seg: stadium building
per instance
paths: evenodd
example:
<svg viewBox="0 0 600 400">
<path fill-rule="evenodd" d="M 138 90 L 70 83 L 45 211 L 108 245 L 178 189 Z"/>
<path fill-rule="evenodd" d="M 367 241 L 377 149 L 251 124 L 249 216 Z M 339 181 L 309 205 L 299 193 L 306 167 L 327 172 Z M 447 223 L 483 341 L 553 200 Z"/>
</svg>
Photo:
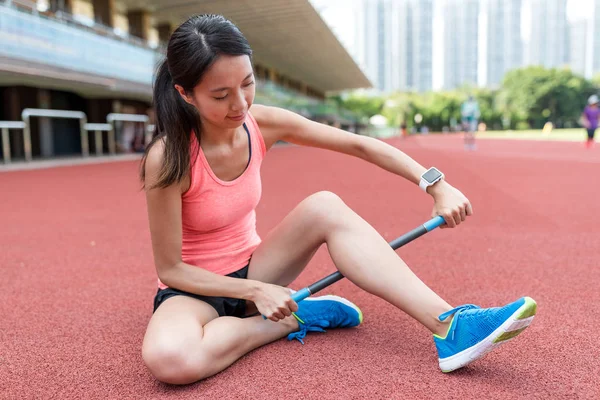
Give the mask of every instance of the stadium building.
<svg viewBox="0 0 600 400">
<path fill-rule="evenodd" d="M 136 151 L 134 139 L 148 132 L 139 124 L 118 116 L 135 114 L 147 129 L 152 126 L 151 94 L 154 69 L 163 56 L 165 44 L 174 28 L 192 14 L 221 13 L 234 22 L 246 36 L 253 48 L 257 87 L 256 103 L 283 106 L 313 119 L 348 127 L 356 123 L 352 116 L 341 112 L 324 101 L 326 94 L 357 88 L 369 88 L 371 83 L 328 27 L 308 0 L 37 0 L 0 0 L 0 119 L 8 127 L 3 129 L 0 157 L 16 160 L 61 157 L 85 154 L 103 154 Z M 24 113 L 25 109 L 46 110 L 66 110 L 74 113 L 56 117 L 51 113 L 35 111 Z M 113 131 L 107 130 L 107 122 L 112 123 Z"/>
</svg>

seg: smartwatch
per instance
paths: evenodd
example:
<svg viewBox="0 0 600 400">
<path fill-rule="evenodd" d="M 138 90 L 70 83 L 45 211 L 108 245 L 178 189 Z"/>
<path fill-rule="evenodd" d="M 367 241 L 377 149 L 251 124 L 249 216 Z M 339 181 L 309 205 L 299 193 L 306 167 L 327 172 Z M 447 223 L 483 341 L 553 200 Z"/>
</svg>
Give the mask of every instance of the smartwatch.
<svg viewBox="0 0 600 400">
<path fill-rule="evenodd" d="M 422 190 L 426 192 L 427 188 L 433 185 L 444 178 L 444 174 L 434 167 L 432 167 L 421 175 L 421 179 L 419 185 Z"/>
</svg>

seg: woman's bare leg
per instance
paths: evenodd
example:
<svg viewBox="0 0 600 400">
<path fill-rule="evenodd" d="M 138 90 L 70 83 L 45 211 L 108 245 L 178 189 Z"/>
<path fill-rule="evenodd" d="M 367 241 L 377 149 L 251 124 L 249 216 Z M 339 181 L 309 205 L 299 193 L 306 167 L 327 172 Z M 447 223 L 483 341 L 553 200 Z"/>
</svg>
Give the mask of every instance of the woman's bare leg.
<svg viewBox="0 0 600 400">
<path fill-rule="evenodd" d="M 352 210 L 335 194 L 328 192 L 319 192 L 309 197 L 299 204 L 277 227 L 273 229 L 253 254 L 249 270 L 248 278 L 287 286 L 298 276 L 319 247 L 325 243 L 338 270 L 359 287 L 387 301 L 407 313 L 428 328 L 434 334 L 445 335 L 450 319 L 440 322 L 437 316 L 453 308 L 419 279 L 373 227 Z"/>
<path fill-rule="evenodd" d="M 446 332 L 448 320 L 442 324 L 437 316 L 452 308 L 416 277 L 385 241 L 373 228 L 332 193 L 320 192 L 303 201 L 267 236 L 253 255 L 247 278 L 286 286 L 300 274 L 320 246 L 325 243 L 338 269 L 355 284 L 397 306 L 422 323 L 433 333 L 442 334 Z M 166 383 L 179 384 L 191 383 L 218 373 L 247 353 L 263 345 L 282 338 L 298 329 L 298 322 L 292 316 L 278 322 L 266 321 L 260 316 L 242 319 L 233 317 L 219 317 L 214 309 L 206 303 L 186 296 L 175 296 L 165 301 L 156 311 L 150 321 L 144 340 L 142 353 L 145 363 L 156 378 Z"/>
<path fill-rule="evenodd" d="M 298 329 L 298 322 L 292 317 L 276 322 L 265 320 L 260 316 L 247 318 L 219 317 L 214 309 L 205 302 L 186 296 L 175 296 L 164 301 L 153 315 L 147 329 L 143 344 L 142 355 L 145 363 L 153 375 L 162 382 L 173 384 L 189 384 L 213 375 L 225 369 L 245 354 L 261 346 L 284 337 Z"/>
</svg>

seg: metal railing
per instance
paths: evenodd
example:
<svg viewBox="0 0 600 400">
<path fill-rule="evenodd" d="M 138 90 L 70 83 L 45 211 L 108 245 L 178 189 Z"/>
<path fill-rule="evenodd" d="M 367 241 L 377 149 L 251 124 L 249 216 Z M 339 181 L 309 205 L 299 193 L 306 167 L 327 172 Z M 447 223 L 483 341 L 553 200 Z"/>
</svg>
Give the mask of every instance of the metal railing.
<svg viewBox="0 0 600 400">
<path fill-rule="evenodd" d="M 93 131 L 94 135 L 95 155 L 99 156 L 103 154 L 103 132 L 107 132 L 107 145 L 109 153 L 113 155 L 117 153 L 116 138 L 116 130 L 115 123 L 120 122 L 135 122 L 142 123 L 144 127 L 144 147 L 151 141 L 155 128 L 154 124 L 149 124 L 149 116 L 140 114 L 128 114 L 112 113 L 107 115 L 107 123 L 87 123 L 87 117 L 84 112 L 76 111 L 27 108 L 23 110 L 21 114 L 23 121 L 0 121 L 0 125 L 3 160 L 5 164 L 12 162 L 9 130 L 14 129 L 19 129 L 23 131 L 23 146 L 25 161 L 30 162 L 33 158 L 32 151 L 31 128 L 31 117 L 74 119 L 78 120 L 81 140 L 81 153 L 83 157 L 89 157 L 89 142 L 88 133 Z"/>
<path fill-rule="evenodd" d="M 4 163 L 11 163 L 11 155 L 10 142 L 9 129 L 24 129 L 26 125 L 24 122 L 18 121 L 0 121 L 1 137 L 2 135 L 1 142 L 2 140 L 3 157 Z"/>
<path fill-rule="evenodd" d="M 136 122 L 143 123 L 144 127 L 144 145 L 149 143 L 149 133 L 152 129 L 149 129 L 149 119 L 148 115 L 136 114 L 111 113 L 107 115 L 107 121 L 111 126 L 114 133 L 115 129 L 115 122 Z M 115 154 L 112 151 L 111 154 Z"/>
<path fill-rule="evenodd" d="M 78 120 L 81 140 L 81 153 L 83 157 L 89 157 L 89 140 L 88 136 L 89 132 L 94 132 L 95 155 L 99 156 L 103 154 L 104 145 L 102 132 L 107 132 L 107 145 L 109 153 L 113 155 L 117 153 L 116 138 L 116 128 L 115 123 L 120 122 L 135 122 L 142 123 L 144 127 L 144 141 L 143 145 L 146 146 L 152 139 L 155 129 L 155 125 L 149 123 L 149 116 L 141 114 L 130 114 L 112 113 L 107 115 L 107 123 L 87 123 L 87 116 L 84 112 L 78 111 L 27 108 L 23 110 L 21 116 L 24 121 L 0 121 L 0 128 L 3 160 L 5 164 L 12 162 L 11 145 L 9 130 L 22 130 L 24 157 L 26 162 L 32 161 L 31 117 L 73 119 Z"/>
<path fill-rule="evenodd" d="M 26 12 L 36 16 L 43 15 L 44 18 L 72 26 L 83 31 L 87 31 L 137 46 L 152 49 L 156 48 L 148 41 L 129 34 L 128 32 L 123 32 L 118 29 L 99 23 L 93 20 L 83 20 L 81 17 L 59 9 L 54 11 L 48 8 L 47 9 L 41 8 L 37 1 L 29 0 L 0 0 L 0 4 Z"/>
<path fill-rule="evenodd" d="M 4 0 L 4 4 L 9 7 L 13 7 L 19 9 L 24 9 L 30 12 L 35 15 L 38 15 L 38 8 L 37 3 L 36 1 L 22 0 Z"/>
<path fill-rule="evenodd" d="M 26 161 L 32 161 L 32 150 L 30 124 L 30 117 L 60 118 L 65 119 L 75 119 L 79 120 L 80 130 L 82 155 L 85 157 L 89 155 L 89 145 L 87 133 L 85 126 L 87 122 L 87 117 L 85 113 L 78 111 L 56 110 L 28 108 L 23 110 L 22 115 L 23 122 L 25 123 L 24 134 L 24 139 L 25 157 Z"/>
<path fill-rule="evenodd" d="M 83 127 L 87 131 L 94 131 L 94 136 L 95 152 L 97 156 L 102 155 L 103 145 L 102 132 L 108 132 L 108 146 L 110 154 L 116 154 L 115 133 L 112 124 L 92 123 L 88 123 Z"/>
<path fill-rule="evenodd" d="M 0 4 L 0 56 L 25 62 L 37 63 L 42 65 L 68 69 L 81 73 L 103 77 L 102 84 L 108 88 L 113 88 L 115 78 L 145 85 L 151 85 L 155 66 L 158 60 L 163 57 L 158 51 L 148 47 L 135 45 L 127 41 L 118 40 L 114 37 L 100 34 L 95 29 L 85 30 L 64 20 L 46 18 L 42 13 L 37 15 Z M 46 38 L 51 38 L 49 47 L 42 45 Z"/>
</svg>

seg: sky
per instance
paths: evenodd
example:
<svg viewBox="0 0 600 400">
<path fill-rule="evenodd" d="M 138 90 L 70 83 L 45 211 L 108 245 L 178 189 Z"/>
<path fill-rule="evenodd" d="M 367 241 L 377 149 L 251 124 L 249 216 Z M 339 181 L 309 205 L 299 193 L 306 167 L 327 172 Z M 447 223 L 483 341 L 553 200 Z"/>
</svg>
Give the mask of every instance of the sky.
<svg viewBox="0 0 600 400">
<path fill-rule="evenodd" d="M 589 16 L 589 11 L 593 4 L 593 0 L 567 0 L 567 15 L 570 21 L 574 19 Z"/>
</svg>

